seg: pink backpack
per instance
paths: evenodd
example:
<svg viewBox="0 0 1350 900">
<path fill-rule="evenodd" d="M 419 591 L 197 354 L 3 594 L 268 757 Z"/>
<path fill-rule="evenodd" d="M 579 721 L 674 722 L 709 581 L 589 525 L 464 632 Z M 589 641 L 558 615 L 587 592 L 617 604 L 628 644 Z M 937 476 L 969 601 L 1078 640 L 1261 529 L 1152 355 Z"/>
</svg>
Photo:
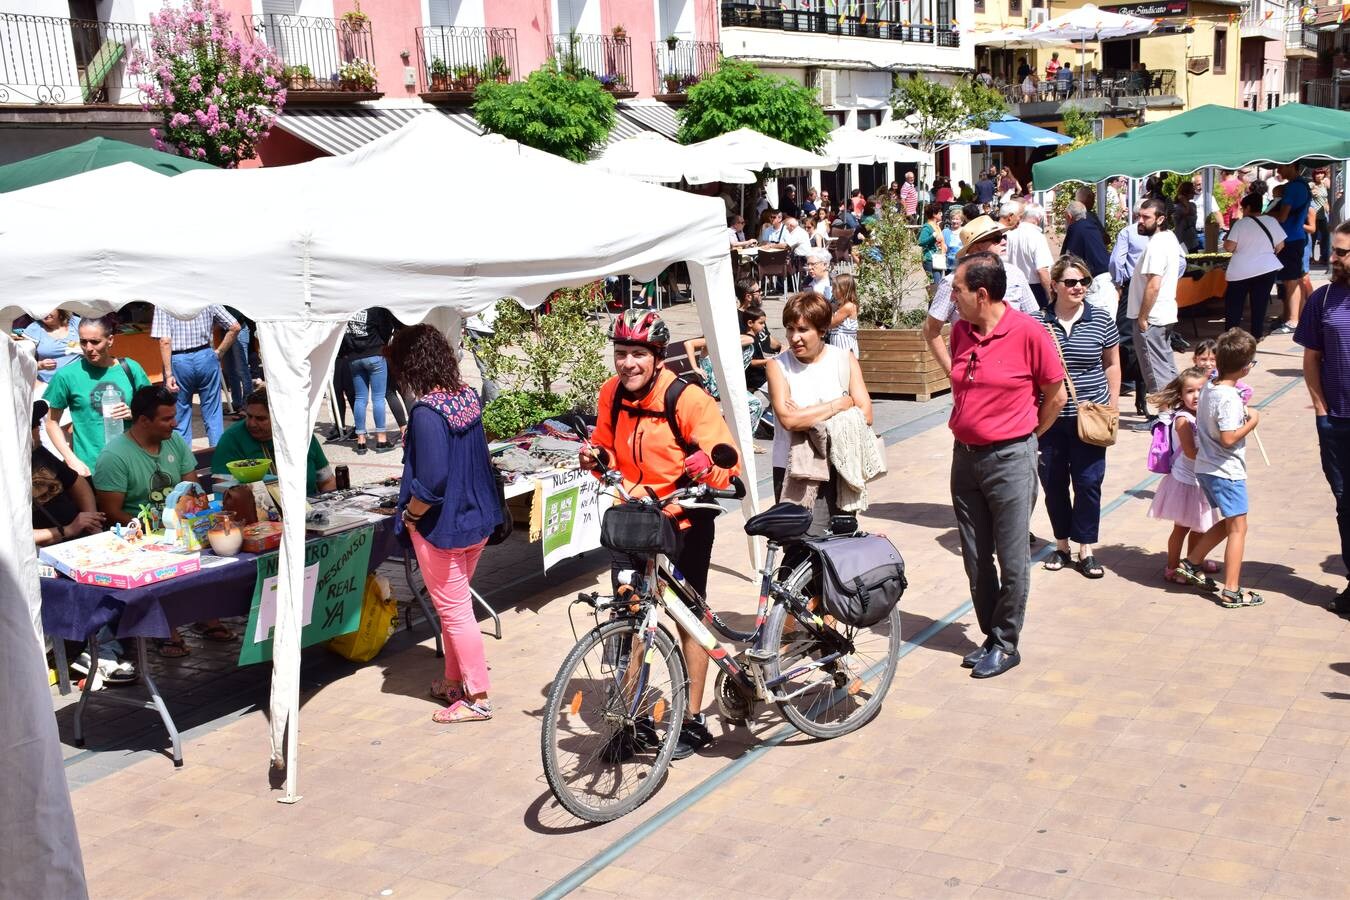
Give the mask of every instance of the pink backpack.
<svg viewBox="0 0 1350 900">
<path fill-rule="evenodd" d="M 1151 431 L 1151 440 L 1147 460 L 1147 467 L 1150 472 L 1161 474 L 1170 474 L 1174 452 L 1171 439 L 1172 419 L 1171 415 L 1160 416 L 1153 425 Z"/>
</svg>

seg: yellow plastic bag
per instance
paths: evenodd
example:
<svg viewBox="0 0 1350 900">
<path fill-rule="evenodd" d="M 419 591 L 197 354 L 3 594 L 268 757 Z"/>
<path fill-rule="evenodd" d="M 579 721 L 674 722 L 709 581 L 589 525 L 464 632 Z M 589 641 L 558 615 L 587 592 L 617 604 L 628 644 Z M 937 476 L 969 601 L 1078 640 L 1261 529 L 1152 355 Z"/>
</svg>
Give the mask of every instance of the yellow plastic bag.
<svg viewBox="0 0 1350 900">
<path fill-rule="evenodd" d="M 356 631 L 332 639 L 327 643 L 330 649 L 347 659 L 356 662 L 366 662 L 374 658 L 382 649 L 395 629 L 398 611 L 388 580 L 382 576 L 371 574 L 366 580 L 360 624 Z"/>
</svg>

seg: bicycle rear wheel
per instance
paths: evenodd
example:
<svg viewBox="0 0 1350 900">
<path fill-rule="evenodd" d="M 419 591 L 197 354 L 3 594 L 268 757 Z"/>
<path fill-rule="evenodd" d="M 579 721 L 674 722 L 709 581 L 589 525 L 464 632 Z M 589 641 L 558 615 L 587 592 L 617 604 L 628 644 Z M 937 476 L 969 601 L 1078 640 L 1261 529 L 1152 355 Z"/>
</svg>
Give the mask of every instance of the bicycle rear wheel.
<svg viewBox="0 0 1350 900">
<path fill-rule="evenodd" d="M 846 625 L 824 615 L 824 627 L 841 636 L 850 651 L 840 658 L 821 664 L 820 660 L 834 651 L 810 633 L 782 603 L 775 604 L 766 625 L 770 646 L 780 647 L 779 655 L 764 666 L 768 683 L 787 676 L 773 688 L 776 702 L 786 719 L 804 733 L 825 740 L 855 731 L 876 716 L 893 679 L 898 662 L 901 639 L 901 623 L 898 603 L 887 618 L 865 629 Z M 808 601 L 813 600 L 818 586 L 813 559 L 806 559 L 794 569 L 786 584 L 788 591 Z"/>
<path fill-rule="evenodd" d="M 636 809 L 657 790 L 674 751 L 687 702 L 685 664 L 671 636 L 663 629 L 657 630 L 652 651 L 641 654 L 641 622 L 626 618 L 604 624 L 585 634 L 569 653 L 551 687 L 544 712 L 541 747 L 545 775 L 552 792 L 562 806 L 578 818 L 596 823 L 614 820 Z"/>
</svg>

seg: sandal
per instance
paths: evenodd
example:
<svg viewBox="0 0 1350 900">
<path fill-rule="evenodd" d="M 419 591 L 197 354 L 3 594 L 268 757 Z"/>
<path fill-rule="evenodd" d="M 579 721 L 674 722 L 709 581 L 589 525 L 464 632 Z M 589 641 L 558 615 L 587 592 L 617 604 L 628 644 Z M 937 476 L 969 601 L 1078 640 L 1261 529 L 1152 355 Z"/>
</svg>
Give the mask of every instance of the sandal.
<svg viewBox="0 0 1350 900">
<path fill-rule="evenodd" d="M 156 639 L 155 643 L 158 654 L 163 658 L 172 659 L 182 658 L 189 655 L 190 651 L 183 640 L 180 638 Z"/>
<path fill-rule="evenodd" d="M 466 699 L 460 699 L 446 708 L 438 711 L 431 717 L 436 724 L 451 724 L 467 722 L 487 721 L 493 717 L 490 703 L 487 699 L 474 703 Z"/>
<path fill-rule="evenodd" d="M 1163 575 L 1164 581 L 1184 585 L 1189 585 L 1190 583 L 1186 578 L 1178 573 L 1176 567 L 1165 567 Z"/>
<path fill-rule="evenodd" d="M 1211 578 L 1203 573 L 1194 565 L 1187 560 L 1183 558 L 1179 563 L 1175 571 L 1180 576 L 1189 584 L 1211 591 L 1218 589 L 1219 585 Z"/>
<path fill-rule="evenodd" d="M 430 688 L 430 694 L 433 698 L 443 700 L 452 705 L 466 698 L 462 685 L 451 686 L 451 682 L 447 679 L 443 678 L 433 682 Z"/>
<path fill-rule="evenodd" d="M 1258 606 L 1264 604 L 1264 597 L 1250 590 L 1244 591 L 1240 588 L 1234 592 L 1225 588 L 1219 594 L 1218 601 L 1221 606 L 1227 609 Z"/>
<path fill-rule="evenodd" d="M 1069 552 L 1063 550 L 1055 549 L 1049 558 L 1047 558 L 1043 564 L 1043 569 L 1050 571 L 1058 571 L 1074 563 Z"/>
<path fill-rule="evenodd" d="M 192 632 L 206 640 L 223 643 L 233 641 L 237 635 L 227 626 L 219 622 L 213 625 L 195 624 L 191 627 Z"/>
<path fill-rule="evenodd" d="M 1104 575 L 1104 571 L 1093 555 L 1089 555 L 1078 560 L 1076 567 L 1083 576 L 1092 579 L 1101 579 Z"/>
</svg>

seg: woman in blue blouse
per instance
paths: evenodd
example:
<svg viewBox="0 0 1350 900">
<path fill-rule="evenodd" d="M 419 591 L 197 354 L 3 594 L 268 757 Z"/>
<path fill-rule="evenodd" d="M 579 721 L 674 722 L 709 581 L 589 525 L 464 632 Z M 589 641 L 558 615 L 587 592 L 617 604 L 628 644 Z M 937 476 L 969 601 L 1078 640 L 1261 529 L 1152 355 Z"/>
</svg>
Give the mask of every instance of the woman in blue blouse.
<svg viewBox="0 0 1350 900">
<path fill-rule="evenodd" d="M 38 361 L 38 381 L 43 384 L 49 383 L 58 368 L 80 357 L 78 335 L 80 318 L 61 310 L 54 310 L 38 321 L 32 322 L 21 332 L 22 336 L 36 343 L 36 357 Z"/>
<path fill-rule="evenodd" d="M 386 351 L 392 377 L 403 390 L 419 398 L 410 411 L 404 442 L 405 460 L 398 505 L 402 529 L 407 532 L 442 627 L 445 662 L 444 677 L 432 683 L 431 694 L 449 705 L 432 716 L 440 724 L 490 720 L 489 679 L 482 639 L 473 610 L 469 584 L 487 539 L 501 521 L 502 511 L 481 418 L 479 395 L 460 380 L 456 357 L 445 337 L 431 325 L 420 324 L 396 333 Z"/>
</svg>

